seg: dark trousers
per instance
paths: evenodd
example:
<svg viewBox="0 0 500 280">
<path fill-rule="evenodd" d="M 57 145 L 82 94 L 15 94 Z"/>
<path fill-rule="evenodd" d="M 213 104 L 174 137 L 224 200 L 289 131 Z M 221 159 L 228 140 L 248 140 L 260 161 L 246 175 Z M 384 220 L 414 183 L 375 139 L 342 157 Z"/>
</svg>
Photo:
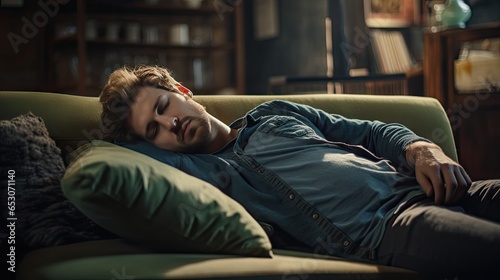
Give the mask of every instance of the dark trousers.
<svg viewBox="0 0 500 280">
<path fill-rule="evenodd" d="M 431 199 L 425 198 L 410 203 L 390 220 L 378 251 L 378 263 L 381 264 L 411 269 L 430 279 L 500 279 L 500 216 L 500 180 L 486 180 L 474 182 L 468 192 L 456 206 L 439 206 L 434 204 Z"/>
</svg>

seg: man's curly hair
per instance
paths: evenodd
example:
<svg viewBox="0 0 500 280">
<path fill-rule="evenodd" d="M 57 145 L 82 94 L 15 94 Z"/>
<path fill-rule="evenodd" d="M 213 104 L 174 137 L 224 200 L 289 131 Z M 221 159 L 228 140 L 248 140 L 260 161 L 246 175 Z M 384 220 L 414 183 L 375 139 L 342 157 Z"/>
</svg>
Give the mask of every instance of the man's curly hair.
<svg viewBox="0 0 500 280">
<path fill-rule="evenodd" d="M 130 109 L 135 100 L 138 90 L 143 87 L 152 87 L 164 89 L 173 92 L 181 93 L 178 87 L 179 83 L 172 77 L 168 69 L 158 66 L 139 66 L 135 68 L 122 67 L 114 71 L 110 76 L 100 95 L 100 103 L 102 104 L 101 123 L 103 130 L 104 138 L 111 141 L 118 140 L 128 142 L 133 142 L 138 138 L 131 133 L 127 125 L 127 119 L 130 113 Z"/>
</svg>

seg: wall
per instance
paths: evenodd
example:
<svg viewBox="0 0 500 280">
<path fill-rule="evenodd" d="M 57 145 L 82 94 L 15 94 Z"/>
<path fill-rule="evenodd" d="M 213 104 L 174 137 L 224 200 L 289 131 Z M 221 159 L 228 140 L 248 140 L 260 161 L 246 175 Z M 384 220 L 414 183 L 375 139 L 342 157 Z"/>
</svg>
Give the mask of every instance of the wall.
<svg viewBox="0 0 500 280">
<path fill-rule="evenodd" d="M 278 0 L 279 34 L 276 38 L 261 40 L 254 39 L 253 24 L 253 1 L 243 1 L 245 16 L 245 28 L 246 92 L 250 94 L 267 94 L 268 79 L 272 76 L 286 75 L 291 76 L 322 76 L 326 74 L 326 57 L 324 19 L 327 15 L 328 1 L 346 4 L 345 12 L 341 12 L 348 26 L 362 27 L 362 12 L 358 7 L 363 0 Z M 44 90 L 48 88 L 46 84 L 46 26 L 58 12 L 51 13 L 47 7 L 41 7 L 38 1 L 24 1 L 24 8 L 0 8 L 0 36 L 4 39 L 0 41 L 0 90 Z M 473 24 L 490 21 L 499 21 L 500 0 L 469 0 L 473 10 L 473 15 L 469 23 Z M 355 57 L 349 57 L 350 67 L 363 67 L 370 66 L 363 63 L 363 54 L 358 58 L 357 49 L 353 48 Z M 8 38 L 10 32 L 27 39 L 19 44 L 17 52 Z M 33 31 L 26 27 L 27 22 L 34 25 L 36 30 L 34 34 L 25 31 Z M 352 29 L 346 30 L 347 37 Z M 23 29 L 28 36 L 23 35 Z M 53 3 L 56 1 L 44 1 Z"/>
<path fill-rule="evenodd" d="M 496 21 L 500 21 L 500 1 L 496 0 L 469 0 L 465 2 L 470 5 L 472 10 L 472 14 L 470 19 L 467 25 L 471 25 Z"/>
<path fill-rule="evenodd" d="M 272 76 L 305 76 L 326 75 L 325 27 L 324 22 L 326 15 L 326 0 L 305 1 L 301 0 L 278 0 L 279 35 L 273 39 L 259 40 L 254 39 L 253 20 L 253 1 L 244 1 L 245 7 L 245 26 L 246 78 L 246 91 L 250 94 L 267 94 L 268 79 Z"/>
<path fill-rule="evenodd" d="M 20 8 L 10 8 L 0 7 L 0 14 L 0 50 L 0 90 L 31 90 L 38 91 L 46 89 L 45 82 L 45 27 L 51 18 L 43 8 L 38 5 L 36 1 L 25 1 L 24 7 Z"/>
</svg>

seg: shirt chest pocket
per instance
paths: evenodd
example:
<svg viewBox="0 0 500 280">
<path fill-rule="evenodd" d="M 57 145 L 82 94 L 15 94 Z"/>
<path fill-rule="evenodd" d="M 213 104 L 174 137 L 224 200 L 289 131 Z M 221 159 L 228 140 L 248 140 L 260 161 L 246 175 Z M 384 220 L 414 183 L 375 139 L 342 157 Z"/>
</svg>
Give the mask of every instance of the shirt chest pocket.
<svg viewBox="0 0 500 280">
<path fill-rule="evenodd" d="M 293 117 L 287 116 L 273 116 L 267 120 L 259 127 L 257 131 L 271 135 L 292 138 L 311 136 L 316 134 L 314 130 L 309 126 Z"/>
</svg>

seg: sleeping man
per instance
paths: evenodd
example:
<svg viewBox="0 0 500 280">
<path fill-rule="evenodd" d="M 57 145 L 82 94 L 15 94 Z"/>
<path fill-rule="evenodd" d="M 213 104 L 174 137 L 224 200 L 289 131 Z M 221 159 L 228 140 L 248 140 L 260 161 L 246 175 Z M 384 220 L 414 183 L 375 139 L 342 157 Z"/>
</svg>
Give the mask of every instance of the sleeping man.
<svg viewBox="0 0 500 280">
<path fill-rule="evenodd" d="M 447 157 L 439 147 L 430 141 L 418 136 L 402 125 L 370 121 L 350 119 L 304 105 L 278 100 L 261 104 L 228 126 L 209 114 L 204 107 L 192 99 L 192 93 L 173 79 L 168 70 L 160 67 L 143 66 L 134 69 L 122 68 L 112 73 L 100 96 L 103 107 L 102 122 L 109 140 L 161 160 L 214 185 L 238 202 L 264 227 L 275 247 L 290 248 L 341 257 L 352 260 L 406 268 L 431 276 L 447 277 L 464 276 L 476 277 L 480 271 L 486 275 L 499 274 L 495 268 L 500 250 L 500 180 L 492 180 L 472 182 L 463 167 Z"/>
</svg>

